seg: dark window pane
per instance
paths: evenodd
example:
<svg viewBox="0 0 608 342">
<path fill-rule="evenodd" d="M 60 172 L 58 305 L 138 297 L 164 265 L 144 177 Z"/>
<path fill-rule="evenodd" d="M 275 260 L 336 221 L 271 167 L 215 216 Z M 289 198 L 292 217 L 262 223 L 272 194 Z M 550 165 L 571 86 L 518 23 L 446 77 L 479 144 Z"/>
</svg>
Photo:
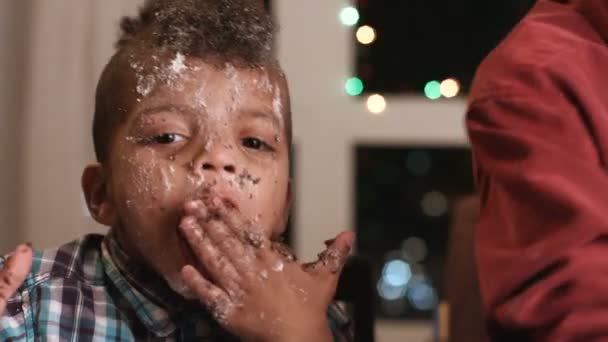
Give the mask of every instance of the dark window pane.
<svg viewBox="0 0 608 342">
<path fill-rule="evenodd" d="M 356 158 L 356 176 L 355 180 L 357 245 L 359 253 L 370 260 L 373 265 L 377 289 L 376 294 L 379 317 L 402 318 L 430 318 L 438 301 L 444 296 L 442 289 L 448 231 L 451 215 L 451 204 L 460 197 L 474 192 L 470 151 L 465 148 L 410 147 L 388 146 L 359 146 L 355 148 Z"/>
<path fill-rule="evenodd" d="M 357 26 L 369 25 L 377 31 L 377 40 L 368 46 L 357 43 L 353 33 L 353 43 L 357 46 L 355 74 L 364 80 L 365 92 L 396 93 L 422 93 L 427 82 L 434 80 L 440 81 L 449 78 L 456 78 L 461 84 L 464 91 L 468 90 L 475 70 L 482 59 L 487 55 L 521 18 L 533 4 L 535 0 L 456 0 L 452 1 L 438 0 L 409 0 L 405 1 L 383 0 L 358 0 L 360 20 Z"/>
</svg>

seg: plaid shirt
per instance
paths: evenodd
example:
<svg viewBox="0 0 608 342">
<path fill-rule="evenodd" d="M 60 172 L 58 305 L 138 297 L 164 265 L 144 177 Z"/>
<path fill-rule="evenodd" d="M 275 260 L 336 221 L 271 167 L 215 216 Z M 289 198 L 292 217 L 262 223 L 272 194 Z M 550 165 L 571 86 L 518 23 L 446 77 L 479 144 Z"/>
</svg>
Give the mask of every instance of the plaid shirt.
<svg viewBox="0 0 608 342">
<path fill-rule="evenodd" d="M 31 273 L 17 292 L 9 299 L 4 315 L 0 317 L 0 341 L 204 341 L 239 341 L 219 326 L 198 303 L 187 302 L 169 289 L 167 285 L 151 272 L 136 268 L 112 238 L 112 233 L 105 236 L 88 235 L 79 240 L 55 249 L 35 253 Z M 336 341 L 352 341 L 350 325 L 346 315 L 335 305 L 331 305 L 328 313 L 329 323 Z M 4 258 L 0 258 L 0 265 L 4 263 Z"/>
</svg>

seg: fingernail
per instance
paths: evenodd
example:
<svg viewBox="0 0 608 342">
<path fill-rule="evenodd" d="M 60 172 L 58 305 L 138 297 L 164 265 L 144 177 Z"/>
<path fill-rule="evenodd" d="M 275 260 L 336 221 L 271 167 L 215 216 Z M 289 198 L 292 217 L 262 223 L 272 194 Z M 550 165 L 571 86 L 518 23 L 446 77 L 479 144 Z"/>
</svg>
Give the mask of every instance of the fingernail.
<svg viewBox="0 0 608 342">
<path fill-rule="evenodd" d="M 193 211 L 197 209 L 198 207 L 198 202 L 194 200 L 191 200 L 186 202 L 185 207 L 186 211 Z"/>
<path fill-rule="evenodd" d="M 180 227 L 184 229 L 195 229 L 196 227 L 196 220 L 195 218 L 191 216 L 186 216 L 188 217 L 183 218 Z"/>
</svg>

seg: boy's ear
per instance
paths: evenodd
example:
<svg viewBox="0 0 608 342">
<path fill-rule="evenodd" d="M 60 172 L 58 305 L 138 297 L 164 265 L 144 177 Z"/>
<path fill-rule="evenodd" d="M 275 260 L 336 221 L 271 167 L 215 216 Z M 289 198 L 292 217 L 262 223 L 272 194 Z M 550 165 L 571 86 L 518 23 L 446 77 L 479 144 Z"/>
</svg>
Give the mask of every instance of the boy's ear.
<svg viewBox="0 0 608 342">
<path fill-rule="evenodd" d="M 106 226 L 112 226 L 116 223 L 117 217 L 116 209 L 112 200 L 108 192 L 107 179 L 102 165 L 98 163 L 94 163 L 86 166 L 83 172 L 81 183 L 82 188 L 89 211 L 94 219 L 99 223 Z"/>
</svg>

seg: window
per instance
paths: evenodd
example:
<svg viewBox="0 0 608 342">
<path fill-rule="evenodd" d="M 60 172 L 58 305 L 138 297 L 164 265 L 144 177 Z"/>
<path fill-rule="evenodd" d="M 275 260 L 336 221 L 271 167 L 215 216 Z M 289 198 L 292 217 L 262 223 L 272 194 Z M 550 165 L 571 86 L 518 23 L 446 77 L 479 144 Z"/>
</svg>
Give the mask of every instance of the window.
<svg viewBox="0 0 608 342">
<path fill-rule="evenodd" d="M 451 214 L 451 205 L 457 198 L 474 192 L 470 151 L 466 148 L 439 147 L 377 146 L 358 145 L 355 149 L 356 176 L 355 181 L 357 246 L 359 254 L 369 259 L 375 273 L 378 316 L 386 318 L 415 318 L 426 319 L 431 318 L 438 302 L 444 296 L 442 287 L 445 270 L 446 247 Z"/>
</svg>

